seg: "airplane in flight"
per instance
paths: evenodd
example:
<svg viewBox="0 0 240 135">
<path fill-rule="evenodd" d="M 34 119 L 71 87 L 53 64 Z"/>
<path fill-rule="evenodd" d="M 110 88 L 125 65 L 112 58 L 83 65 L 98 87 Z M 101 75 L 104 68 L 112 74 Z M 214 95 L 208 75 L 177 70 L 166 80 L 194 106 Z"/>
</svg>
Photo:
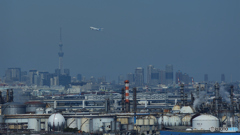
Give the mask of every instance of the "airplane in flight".
<svg viewBox="0 0 240 135">
<path fill-rule="evenodd" d="M 102 31 L 104 29 L 102 28 L 90 27 L 91 30 L 100 31 Z"/>
</svg>

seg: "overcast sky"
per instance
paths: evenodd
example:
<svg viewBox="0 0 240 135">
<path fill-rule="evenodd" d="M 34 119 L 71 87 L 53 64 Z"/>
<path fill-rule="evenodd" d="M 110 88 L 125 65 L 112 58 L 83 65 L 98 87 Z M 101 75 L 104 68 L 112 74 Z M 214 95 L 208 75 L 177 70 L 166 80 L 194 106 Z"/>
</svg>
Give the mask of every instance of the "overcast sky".
<svg viewBox="0 0 240 135">
<path fill-rule="evenodd" d="M 131 1 L 125 0 L 118 1 L 108 0 L 63 0 L 33 0 L 17 0 L 13 1 L 9 0 L 0 0 L 0 75 L 4 76 L 6 69 L 10 67 L 19 67 L 26 71 L 33 69 L 52 72 L 58 67 L 59 35 L 59 28 L 62 27 L 62 32 L 63 50 L 65 54 L 63 58 L 63 68 L 70 68 L 72 77 L 79 73 L 88 77 L 93 76 L 98 77 L 106 74 L 108 81 L 115 79 L 116 81 L 118 75 L 133 72 L 136 67 L 143 67 L 145 71 L 148 65 L 153 65 L 157 68 L 164 69 L 166 64 L 172 64 L 175 72 L 178 70 L 185 72 L 194 77 L 196 81 L 202 80 L 205 73 L 209 74 L 209 80 L 219 81 L 222 73 L 225 73 L 226 79 L 229 82 L 231 74 L 233 81 L 240 80 L 240 0 L 198 0 L 200 1 L 190 0 L 163 1 L 157 0 L 135 0 Z M 89 30 L 89 26 L 102 27 L 105 29 L 101 32 Z"/>
</svg>

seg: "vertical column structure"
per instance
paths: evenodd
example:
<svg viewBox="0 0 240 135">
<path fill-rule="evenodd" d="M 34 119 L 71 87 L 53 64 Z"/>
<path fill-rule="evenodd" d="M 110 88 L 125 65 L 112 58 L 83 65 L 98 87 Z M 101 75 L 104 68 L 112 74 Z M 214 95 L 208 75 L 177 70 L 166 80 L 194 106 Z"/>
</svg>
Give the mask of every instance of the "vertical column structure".
<svg viewBox="0 0 240 135">
<path fill-rule="evenodd" d="M 181 102 L 181 106 L 184 106 L 184 84 L 181 84 L 180 90 Z"/>
<path fill-rule="evenodd" d="M 62 73 L 63 67 L 63 63 L 62 65 L 63 61 L 63 58 L 64 54 L 62 50 L 62 46 L 63 46 L 62 42 L 61 29 L 60 27 L 60 37 L 59 50 L 59 54 L 58 52 L 59 58 L 59 64 L 60 74 Z"/>
<path fill-rule="evenodd" d="M 218 118 L 219 107 L 218 109 L 219 95 L 219 85 L 217 82 L 215 85 L 215 107 L 216 115 Z"/>
<path fill-rule="evenodd" d="M 130 112 L 130 107 L 129 94 L 129 81 L 127 80 L 124 81 L 125 85 L 125 98 L 126 108 L 126 112 Z"/>
<path fill-rule="evenodd" d="M 133 109 L 135 114 L 137 111 L 137 101 L 136 92 L 136 88 L 133 88 Z"/>
<path fill-rule="evenodd" d="M 125 95 L 124 97 L 125 91 L 123 87 L 122 89 L 122 98 L 121 102 L 122 106 L 122 112 L 125 112 L 125 106 L 124 108 L 125 104 L 124 99 Z"/>
</svg>

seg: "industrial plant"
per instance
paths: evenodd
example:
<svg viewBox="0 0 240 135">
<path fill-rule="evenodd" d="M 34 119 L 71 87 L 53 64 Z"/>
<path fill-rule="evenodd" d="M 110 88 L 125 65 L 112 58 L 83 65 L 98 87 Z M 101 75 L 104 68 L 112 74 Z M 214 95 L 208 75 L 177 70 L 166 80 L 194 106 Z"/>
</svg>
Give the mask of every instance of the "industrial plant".
<svg viewBox="0 0 240 135">
<path fill-rule="evenodd" d="M 74 95 L 68 94 L 45 96 L 32 96 L 27 102 L 23 103 L 15 102 L 15 96 L 20 96 L 13 93 L 21 90 L 21 87 L 15 88 L 5 87 L 0 93 L 1 109 L 0 122 L 1 134 L 13 133 L 34 134 L 32 133 L 49 134 L 59 132 L 62 134 L 68 133 L 85 134 L 125 135 L 126 134 L 159 134 L 163 135 L 172 134 L 207 134 L 215 133 L 228 134 L 239 134 L 239 122 L 240 118 L 239 109 L 239 95 L 237 91 L 234 91 L 234 86 L 223 83 L 222 84 L 214 83 L 195 83 L 190 86 L 180 83 L 175 87 L 163 89 L 159 92 L 154 87 L 145 89 L 141 89 L 137 87 L 132 88 L 129 84 L 129 80 L 124 80 L 125 85 L 121 90 L 101 93 L 97 91 L 81 91 L 81 94 Z"/>
</svg>

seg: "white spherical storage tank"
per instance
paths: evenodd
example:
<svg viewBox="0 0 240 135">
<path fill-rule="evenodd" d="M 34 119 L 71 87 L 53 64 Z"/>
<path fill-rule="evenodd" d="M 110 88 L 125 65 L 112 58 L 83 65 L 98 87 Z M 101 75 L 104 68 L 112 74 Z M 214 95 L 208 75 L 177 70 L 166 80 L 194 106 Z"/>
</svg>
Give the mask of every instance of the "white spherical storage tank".
<svg viewBox="0 0 240 135">
<path fill-rule="evenodd" d="M 165 126 L 169 126 L 169 117 L 167 116 L 163 116 L 163 123 Z M 163 124 L 162 123 L 162 117 L 159 117 L 158 122 L 159 125 Z"/>
<path fill-rule="evenodd" d="M 181 124 L 181 118 L 178 116 L 174 116 L 176 115 L 169 117 L 169 126 L 180 126 Z"/>
<path fill-rule="evenodd" d="M 202 130 L 210 130 L 211 127 L 219 128 L 219 121 L 217 117 L 210 115 L 205 114 L 201 115 L 193 119 L 192 122 L 193 129 Z"/>
<path fill-rule="evenodd" d="M 56 114 L 53 114 L 49 117 L 48 122 L 48 126 L 49 126 L 51 130 L 55 131 L 59 131 L 64 129 L 65 122 L 65 118 L 59 113 L 54 113 Z"/>
</svg>

